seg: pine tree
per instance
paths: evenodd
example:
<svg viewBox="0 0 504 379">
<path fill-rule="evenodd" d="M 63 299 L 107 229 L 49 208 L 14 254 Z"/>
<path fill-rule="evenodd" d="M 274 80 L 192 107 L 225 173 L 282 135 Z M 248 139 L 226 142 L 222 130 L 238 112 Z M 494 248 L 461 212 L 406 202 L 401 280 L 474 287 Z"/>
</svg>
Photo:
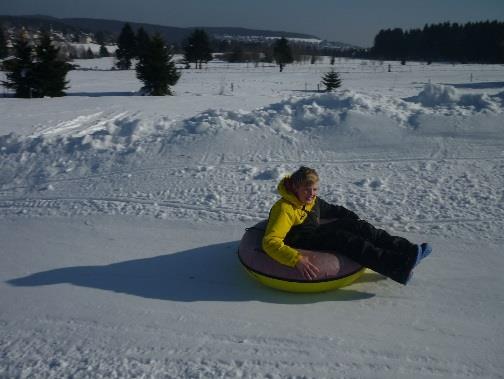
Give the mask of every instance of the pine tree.
<svg viewBox="0 0 504 379">
<path fill-rule="evenodd" d="M 276 62 L 280 68 L 280 72 L 282 72 L 285 65 L 293 62 L 292 50 L 289 45 L 288 40 L 284 37 L 275 41 L 273 49 L 273 55 Z"/>
<path fill-rule="evenodd" d="M 105 43 L 105 33 L 102 31 L 100 31 L 96 33 L 95 37 L 96 43 L 100 45 L 104 45 Z"/>
<path fill-rule="evenodd" d="M 245 54 L 243 48 L 240 44 L 236 44 L 233 48 L 231 52 L 226 55 L 226 60 L 231 63 L 245 62 Z"/>
<path fill-rule="evenodd" d="M 139 60 L 136 66 L 136 77 L 143 82 L 144 86 L 141 91 L 148 95 L 157 96 L 172 95 L 170 87 L 176 84 L 180 77 L 180 73 L 176 69 L 174 62 L 172 60 L 173 56 L 170 51 L 165 45 L 160 35 L 156 34 L 150 41 L 145 53 Z"/>
<path fill-rule="evenodd" d="M 331 71 L 325 74 L 322 78 L 322 82 L 325 86 L 327 92 L 330 92 L 337 88 L 341 87 L 341 80 L 338 73 L 333 70 L 331 70 Z"/>
<path fill-rule="evenodd" d="M 65 77 L 70 69 L 70 65 L 58 58 L 60 48 L 53 46 L 50 35 L 46 32 L 42 34 L 41 42 L 36 48 L 36 61 L 34 65 L 33 74 L 35 83 L 33 93 L 33 97 L 59 97 L 65 95 L 64 90 L 68 88 L 68 82 Z"/>
<path fill-rule="evenodd" d="M 116 56 L 118 60 L 117 65 L 116 63 L 117 68 L 127 70 L 131 68 L 131 60 L 135 57 L 136 53 L 136 48 L 135 35 L 129 23 L 126 23 L 122 29 L 118 39 L 118 48 L 116 52 Z"/>
<path fill-rule="evenodd" d="M 211 50 L 209 37 L 205 30 L 201 29 L 195 29 L 191 35 L 188 38 L 184 45 L 185 54 L 184 54 L 186 62 L 195 63 L 197 68 L 202 69 L 202 63 L 206 63 L 213 59 Z"/>
<path fill-rule="evenodd" d="M 150 42 L 150 38 L 149 34 L 145 31 L 143 27 L 140 27 L 137 32 L 136 37 L 136 57 L 140 59 L 142 57 L 146 54 L 149 48 Z"/>
<path fill-rule="evenodd" d="M 88 49 L 86 51 L 86 59 L 94 59 L 95 57 L 94 53 L 93 52 L 89 46 Z"/>
<path fill-rule="evenodd" d="M 7 80 L 2 82 L 3 86 L 9 89 L 13 89 L 15 92 L 15 96 L 21 98 L 31 98 L 33 95 L 34 83 L 33 68 L 34 70 L 33 52 L 28 40 L 24 36 L 23 34 L 20 34 L 14 43 L 14 52 L 15 58 L 11 60 L 4 62 L 4 68 L 7 72 L 6 76 Z"/>
<path fill-rule="evenodd" d="M 108 57 L 109 55 L 109 53 L 105 45 L 103 44 L 100 45 L 99 56 L 102 57 Z"/>
<path fill-rule="evenodd" d="M 8 56 L 7 42 L 5 36 L 4 31 L 2 27 L 0 27 L 0 59 L 2 59 Z"/>
</svg>

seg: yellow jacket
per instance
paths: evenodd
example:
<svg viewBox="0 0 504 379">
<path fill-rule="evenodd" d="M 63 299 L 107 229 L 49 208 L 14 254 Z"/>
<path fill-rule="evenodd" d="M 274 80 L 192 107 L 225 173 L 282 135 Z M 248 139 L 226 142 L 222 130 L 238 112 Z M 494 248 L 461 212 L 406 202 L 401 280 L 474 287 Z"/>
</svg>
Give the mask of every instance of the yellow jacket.
<svg viewBox="0 0 504 379">
<path fill-rule="evenodd" d="M 270 211 L 268 223 L 262 242 L 262 249 L 271 257 L 282 264 L 293 267 L 298 263 L 300 254 L 297 250 L 285 244 L 284 239 L 292 227 L 303 223 L 307 216 L 314 206 L 317 199 L 316 197 L 311 203 L 305 204 L 301 203 L 294 194 L 288 191 L 285 187 L 285 181 L 287 178 L 282 179 L 278 186 L 278 191 L 282 198 L 275 203 Z"/>
</svg>

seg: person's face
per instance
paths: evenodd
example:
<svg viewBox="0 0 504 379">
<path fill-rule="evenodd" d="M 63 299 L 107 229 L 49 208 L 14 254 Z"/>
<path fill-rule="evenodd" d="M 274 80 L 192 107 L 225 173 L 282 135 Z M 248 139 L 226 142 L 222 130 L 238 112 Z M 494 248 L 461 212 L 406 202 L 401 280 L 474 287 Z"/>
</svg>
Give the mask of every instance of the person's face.
<svg viewBox="0 0 504 379">
<path fill-rule="evenodd" d="M 318 182 L 313 184 L 302 186 L 295 188 L 294 189 L 294 193 L 298 199 L 298 200 L 304 204 L 306 204 L 312 202 L 316 196 L 318 192 Z"/>
</svg>

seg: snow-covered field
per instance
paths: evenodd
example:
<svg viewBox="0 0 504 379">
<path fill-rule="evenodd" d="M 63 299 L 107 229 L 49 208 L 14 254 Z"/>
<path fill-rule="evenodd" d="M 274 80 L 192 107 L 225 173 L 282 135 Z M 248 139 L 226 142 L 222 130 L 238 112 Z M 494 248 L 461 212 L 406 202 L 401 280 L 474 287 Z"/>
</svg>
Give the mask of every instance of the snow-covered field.
<svg viewBox="0 0 504 379">
<path fill-rule="evenodd" d="M 103 71 L 113 64 L 109 58 L 77 62 L 94 70 L 69 72 L 71 87 L 66 98 L 29 100 L 0 97 L 0 378 L 215 378 L 222 377 L 265 378 L 504 378 L 504 333 L 502 319 L 504 308 L 503 250 L 504 204 L 504 66 L 376 62 L 340 59 L 334 68 L 342 75 L 343 89 L 331 95 L 316 92 L 320 77 L 331 65 L 289 65 L 281 74 L 276 67 L 214 62 L 202 70 L 184 70 L 173 97 L 136 97 L 141 86 L 133 71 Z M 264 218 L 276 198 L 276 181 L 302 164 L 313 166 L 321 175 L 321 198 L 346 206 L 373 223 L 418 242 L 431 241 L 435 252 L 416 270 L 412 283 L 403 287 L 370 271 L 354 285 L 336 291 L 312 295 L 282 293 L 264 287 L 248 277 L 236 258 L 236 248 L 245 228 Z"/>
</svg>

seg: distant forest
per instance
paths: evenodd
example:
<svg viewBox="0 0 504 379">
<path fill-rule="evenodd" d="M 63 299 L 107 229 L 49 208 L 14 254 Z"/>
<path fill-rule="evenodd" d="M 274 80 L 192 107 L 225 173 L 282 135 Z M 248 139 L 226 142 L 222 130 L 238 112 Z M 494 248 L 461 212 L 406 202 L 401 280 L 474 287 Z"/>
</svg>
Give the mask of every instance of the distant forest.
<svg viewBox="0 0 504 379">
<path fill-rule="evenodd" d="M 339 43 L 335 45 L 326 41 L 319 43 L 306 42 L 301 39 L 313 39 L 317 37 L 292 33 L 232 28 L 205 28 L 209 35 L 212 51 L 220 53 L 222 58 L 230 62 L 273 62 L 273 37 L 282 36 L 288 38 L 294 61 L 316 63 L 322 60 L 320 56 L 331 56 L 334 63 L 334 57 L 343 57 L 384 60 L 438 62 L 504 64 L 504 22 L 494 21 L 486 21 L 461 24 L 448 22 L 426 25 L 421 29 L 404 30 L 400 28 L 380 30 L 374 39 L 374 45 L 370 48 L 363 48 Z M 0 16 L 0 32 L 10 28 L 18 29 L 22 27 L 29 31 L 46 30 L 61 31 L 67 41 L 79 42 L 84 37 L 92 36 L 94 41 L 99 44 L 116 44 L 120 30 L 124 25 L 123 21 L 84 19 L 60 19 L 44 16 Z M 166 43 L 172 47 L 174 53 L 184 54 L 183 44 L 193 29 L 131 23 L 134 32 L 143 26 L 148 33 L 153 34 L 159 32 Z M 0 56 L 7 56 L 7 42 L 4 34 L 0 33 Z M 92 52 L 86 51 L 76 54 L 80 58 L 93 57 Z"/>
<path fill-rule="evenodd" d="M 422 29 L 415 29 L 404 31 L 399 28 L 382 30 L 376 35 L 373 47 L 369 53 L 371 58 L 389 60 L 421 60 L 429 62 L 438 61 L 443 61 L 467 63 L 473 62 L 478 63 L 504 63 L 504 22 L 492 21 L 485 22 L 467 23 L 463 25 L 449 22 L 439 24 L 427 25 Z"/>
</svg>

